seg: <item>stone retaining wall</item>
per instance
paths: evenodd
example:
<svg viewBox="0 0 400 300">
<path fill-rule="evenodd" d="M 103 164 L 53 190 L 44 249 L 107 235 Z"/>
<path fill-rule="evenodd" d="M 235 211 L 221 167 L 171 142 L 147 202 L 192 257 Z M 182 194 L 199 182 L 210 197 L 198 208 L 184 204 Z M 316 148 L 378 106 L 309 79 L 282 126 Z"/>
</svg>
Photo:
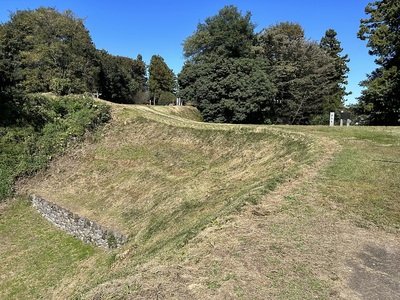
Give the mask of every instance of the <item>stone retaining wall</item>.
<svg viewBox="0 0 400 300">
<path fill-rule="evenodd" d="M 56 226 L 62 229 L 68 233 L 80 239 L 86 243 L 90 243 L 100 247 L 108 249 L 113 248 L 117 248 L 126 243 L 127 241 L 127 237 L 104 228 L 89 219 L 79 216 L 56 204 L 50 202 L 36 195 L 31 195 L 30 197 L 33 207 L 35 207 L 41 215 Z"/>
</svg>

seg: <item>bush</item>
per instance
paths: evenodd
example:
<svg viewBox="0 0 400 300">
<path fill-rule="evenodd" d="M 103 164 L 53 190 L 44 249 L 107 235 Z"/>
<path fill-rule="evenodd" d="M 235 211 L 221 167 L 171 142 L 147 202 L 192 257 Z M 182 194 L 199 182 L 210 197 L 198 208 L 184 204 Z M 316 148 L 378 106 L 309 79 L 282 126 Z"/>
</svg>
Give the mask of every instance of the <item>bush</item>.
<svg viewBox="0 0 400 300">
<path fill-rule="evenodd" d="M 330 114 L 328 113 L 326 114 L 320 115 L 316 115 L 310 118 L 310 125 L 329 125 L 330 119 Z"/>
<path fill-rule="evenodd" d="M 162 92 L 159 99 L 158 100 L 158 104 L 161 105 L 167 105 L 175 103 L 176 99 L 176 97 L 173 93 L 169 92 Z"/>
<path fill-rule="evenodd" d="M 108 121 L 111 117 L 109 107 L 103 104 L 96 102 L 91 98 L 80 96 L 51 97 L 42 95 L 30 95 L 25 97 L 22 111 L 23 119 L 17 126 L 0 127 L 0 201 L 12 195 L 12 185 L 15 179 L 21 176 L 30 175 L 47 166 L 48 162 L 56 155 L 60 154 L 67 148 L 68 144 L 71 140 L 83 140 L 86 131 L 94 131 L 99 125 Z"/>
</svg>

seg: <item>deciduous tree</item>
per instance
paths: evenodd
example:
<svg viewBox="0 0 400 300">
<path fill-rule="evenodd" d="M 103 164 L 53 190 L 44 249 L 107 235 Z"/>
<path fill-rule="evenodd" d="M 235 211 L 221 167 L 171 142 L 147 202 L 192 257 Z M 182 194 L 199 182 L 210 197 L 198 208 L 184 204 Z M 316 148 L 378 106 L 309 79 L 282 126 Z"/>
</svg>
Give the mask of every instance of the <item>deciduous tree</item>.
<svg viewBox="0 0 400 300">
<path fill-rule="evenodd" d="M 203 120 L 211 122 L 248 123 L 260 123 L 271 122 L 271 105 L 275 91 L 269 79 L 268 72 L 268 63 L 262 59 L 254 59 L 253 45 L 255 24 L 251 22 L 251 15 L 248 11 L 244 16 L 233 6 L 226 6 L 215 16 L 207 18 L 204 23 L 199 23 L 194 34 L 184 41 L 184 54 L 187 60 L 178 78 L 180 89 L 180 94 L 184 99 L 193 101 L 203 114 Z"/>
<path fill-rule="evenodd" d="M 237 58 L 247 57 L 250 55 L 253 41 L 255 24 L 251 23 L 251 12 L 242 15 L 235 6 L 229 5 L 220 10 L 218 14 L 212 17 L 206 18 L 204 23 L 199 23 L 195 32 L 183 42 L 184 55 L 186 58 L 195 61 L 210 61 L 216 57 Z"/>
<path fill-rule="evenodd" d="M 90 36 L 84 25 L 84 21 L 74 15 L 71 11 L 59 12 L 52 8 L 41 7 L 36 10 L 17 11 L 11 15 L 11 20 L 1 25 L 0 42 L 3 46 L 3 53 L 13 62 L 15 72 L 17 69 L 21 77 L 18 84 L 26 92 L 45 92 L 52 91 L 59 94 L 90 92 L 96 84 L 96 75 L 98 71 L 94 63 L 95 49 Z"/>
<path fill-rule="evenodd" d="M 145 75 L 146 71 L 146 66 L 142 59 L 141 55 L 138 55 L 136 60 L 126 57 L 112 55 L 101 49 L 98 53 L 100 67 L 99 82 L 99 89 L 101 92 L 104 99 L 114 102 L 121 103 L 135 103 L 137 95 L 145 90 L 146 79 Z"/>
<path fill-rule="evenodd" d="M 20 91 L 16 86 L 19 81 L 20 74 L 18 69 L 15 65 L 12 60 L 6 52 L 5 45 L 0 43 L 0 126 L 7 125 L 11 123 L 15 123 L 18 118 L 18 114 L 20 107 L 18 99 L 20 99 Z M 3 33 L 3 27 L 0 26 L 0 37 Z"/>
<path fill-rule="evenodd" d="M 270 123 L 272 116 L 271 103 L 275 93 L 275 90 L 269 79 L 266 71 L 268 67 L 265 60 L 245 58 L 221 58 L 211 62 L 195 63 L 187 62 L 179 76 L 180 92 L 183 97 L 188 100 L 194 101 L 202 113 L 204 121 L 213 122 L 236 123 Z"/>
</svg>

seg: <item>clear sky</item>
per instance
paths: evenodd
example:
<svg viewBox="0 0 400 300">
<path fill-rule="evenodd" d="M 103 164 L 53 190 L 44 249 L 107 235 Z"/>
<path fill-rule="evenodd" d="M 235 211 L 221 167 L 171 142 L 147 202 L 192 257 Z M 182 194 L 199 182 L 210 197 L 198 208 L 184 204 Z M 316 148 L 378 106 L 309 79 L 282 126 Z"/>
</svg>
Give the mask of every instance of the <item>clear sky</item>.
<svg viewBox="0 0 400 300">
<path fill-rule="evenodd" d="M 182 42 L 195 32 L 198 22 L 203 22 L 208 17 L 216 15 L 220 9 L 227 5 L 234 5 L 244 14 L 249 10 L 252 14 L 252 22 L 258 25 L 256 31 L 274 24 L 287 21 L 299 23 L 304 30 L 307 38 L 319 42 L 327 29 L 333 29 L 338 33 L 337 38 L 341 43 L 343 50 L 342 55 L 347 54 L 351 60 L 348 65 L 350 69 L 347 90 L 354 93 L 347 97 L 346 104 L 356 103 L 356 99 L 360 94 L 359 82 L 365 79 L 366 75 L 375 69 L 374 58 L 369 55 L 366 42 L 358 39 L 356 35 L 360 24 L 360 19 L 366 18 L 364 10 L 370 0 L 232 0 L 140 0 L 31 0 L 0 0 L 0 22 L 4 23 L 9 20 L 10 13 L 18 10 L 35 9 L 41 6 L 48 7 L 54 7 L 61 12 L 70 8 L 78 17 L 86 19 L 85 24 L 97 49 L 103 49 L 114 55 L 118 55 L 136 58 L 138 54 L 142 54 L 144 62 L 149 63 L 151 55 L 160 55 L 171 69 L 177 74 L 181 71 L 184 60 Z"/>
</svg>

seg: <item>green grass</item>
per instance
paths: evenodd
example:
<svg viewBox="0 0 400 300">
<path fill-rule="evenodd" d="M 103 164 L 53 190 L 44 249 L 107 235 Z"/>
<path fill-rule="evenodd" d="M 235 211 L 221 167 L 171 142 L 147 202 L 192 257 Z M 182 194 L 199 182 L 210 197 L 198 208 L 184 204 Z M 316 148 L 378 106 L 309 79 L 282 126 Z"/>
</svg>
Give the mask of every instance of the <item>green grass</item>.
<svg viewBox="0 0 400 300">
<path fill-rule="evenodd" d="M 361 226 L 367 226 L 371 224 L 392 231 L 400 231 L 400 201 L 400 191 L 399 187 L 400 179 L 400 143 L 399 128 L 385 131 L 381 129 L 369 128 L 362 130 L 357 128 L 352 131 L 352 135 L 342 141 L 343 150 L 335 158 L 331 166 L 326 172 L 327 179 L 324 183 L 325 192 L 342 204 L 344 209 L 353 213 Z"/>
<path fill-rule="evenodd" d="M 326 196 L 340 204 L 342 209 L 346 216 L 352 215 L 355 222 L 362 227 L 373 225 L 389 231 L 400 231 L 400 202 L 396 200 L 400 198 L 400 127 L 347 127 L 309 126 L 305 127 L 293 126 L 289 130 L 305 132 L 321 137 L 338 141 L 342 149 L 336 153 L 333 161 L 321 176 L 320 186 L 322 191 Z M 287 126 L 281 128 L 287 130 Z"/>
<path fill-rule="evenodd" d="M 48 298 L 57 286 L 62 286 L 63 281 L 76 275 L 83 264 L 95 256 L 105 256 L 100 251 L 91 246 L 85 245 L 79 240 L 57 229 L 47 221 L 40 217 L 27 200 L 21 199 L 11 203 L 9 207 L 0 209 L 1 216 L 0 221 L 1 258 L 0 271 L 1 276 L 0 285 L 0 299 L 35 299 Z M 98 264 L 99 272 L 103 266 Z"/>
<path fill-rule="evenodd" d="M 267 134 L 255 131 L 251 126 L 245 130 L 235 131 L 228 126 L 215 129 L 199 123 L 197 128 L 186 128 L 167 125 L 140 117 L 135 109 L 129 114 L 125 108 L 122 112 L 124 127 L 115 127 L 108 133 L 104 141 L 100 143 L 78 163 L 86 178 L 97 178 L 95 183 L 97 188 L 93 189 L 90 180 L 81 185 L 81 177 L 69 183 L 69 188 L 59 192 L 47 191 L 60 202 L 72 206 L 73 210 L 88 209 L 103 223 L 111 225 L 136 237 L 137 242 L 143 245 L 141 251 L 153 254 L 156 249 L 165 249 L 186 244 L 188 239 L 214 219 L 233 212 L 247 203 L 255 203 L 257 199 L 275 189 L 278 184 L 295 175 L 300 164 L 308 163 L 312 156 L 309 152 L 308 139 L 296 135 L 284 138 L 272 131 Z M 280 166 L 289 158 L 295 162 L 284 170 Z M 104 204 L 111 206 L 106 211 L 102 210 Z M 39 187 L 35 188 L 42 195 Z M 86 199 L 82 204 L 81 198 Z"/>
<path fill-rule="evenodd" d="M 315 275 L 311 266 L 302 262 L 305 255 L 308 261 L 318 257 L 318 235 L 318 226 L 325 226 L 324 214 L 332 202 L 340 209 L 340 217 L 352 220 L 361 227 L 375 226 L 388 231 L 400 230 L 399 183 L 400 132 L 399 128 L 333 128 L 318 126 L 268 126 L 213 124 L 197 122 L 196 112 L 183 109 L 139 106 L 122 106 L 114 106 L 114 119 L 96 142 L 83 144 L 77 153 L 72 152 L 59 159 L 42 177 L 32 178 L 24 187 L 102 225 L 129 234 L 131 240 L 124 248 L 107 253 L 82 245 L 79 241 L 60 232 L 44 221 L 22 200 L 0 210 L 0 235 L 6 242 L 2 249 L 6 255 L 0 257 L 1 274 L 11 274 L 4 284 L 0 283 L 0 296 L 31 299 L 56 295 L 83 297 L 99 295 L 112 298 L 127 295 L 144 295 L 146 282 L 157 282 L 159 273 L 145 273 L 141 280 L 131 278 L 132 274 L 160 260 L 175 267 L 167 271 L 174 275 L 176 266 L 186 256 L 187 246 L 204 245 L 204 241 L 197 241 L 200 232 L 212 226 L 219 228 L 233 215 L 239 216 L 245 206 L 255 206 L 268 203 L 269 195 L 287 182 L 293 182 L 314 166 L 324 155 L 326 140 L 334 140 L 337 147 L 331 160 L 311 183 L 319 189 L 316 201 L 301 186 L 296 192 L 285 194 L 282 200 L 262 219 L 275 218 L 273 223 L 261 223 L 259 228 L 270 242 L 266 250 L 265 264 L 279 271 L 262 275 L 271 285 L 270 296 L 275 299 L 329 298 L 329 283 Z M 224 269 L 223 260 L 212 260 L 205 272 L 207 276 L 201 282 L 203 288 L 213 293 L 228 289 L 239 298 L 247 299 L 248 288 L 241 279 L 240 271 Z M 258 240 L 247 240 L 243 237 L 243 247 L 258 247 Z M 237 260 L 246 258 L 237 250 Z M 26 282 L 17 282 L 16 278 L 30 279 Z M 207 256 L 189 259 L 200 261 Z"/>
<path fill-rule="evenodd" d="M 326 171 L 327 180 L 325 187 L 325 191 L 343 205 L 346 210 L 348 209 L 367 223 L 372 223 L 384 228 L 400 230 L 400 203 L 395 199 L 400 199 L 399 182 L 400 182 L 399 165 L 396 161 L 400 154 L 399 150 L 393 149 L 385 153 L 381 152 L 371 151 L 377 145 L 365 145 L 361 148 L 345 149 L 337 156 L 331 168 Z"/>
<path fill-rule="evenodd" d="M 240 128 L 215 124 L 192 123 L 178 116 L 176 120 L 169 116 L 165 118 L 162 114 L 150 115 L 156 119 L 147 118 L 141 111 L 124 109 L 115 117 L 121 125 L 116 126 L 112 124 L 102 141 L 91 145 L 81 157 L 72 161 L 67 160 L 65 166 L 59 165 L 59 170 L 45 181 L 35 182 L 32 191 L 59 203 L 80 215 L 84 215 L 110 228 L 127 233 L 132 237 L 130 245 L 139 245 L 131 258 L 135 265 L 158 255 L 167 256 L 183 247 L 201 231 L 215 220 L 238 212 L 242 206 L 256 203 L 281 183 L 297 174 L 300 165 L 306 164 L 315 159 L 308 138 L 295 134 L 286 134 L 273 130 L 261 131 L 251 126 Z M 58 182 L 65 182 L 63 189 L 58 188 Z M 292 162 L 283 168 L 289 158 Z M 45 191 L 41 186 L 42 182 L 47 186 Z M 180 126 L 173 126 L 174 121 L 178 122 Z"/>
<path fill-rule="evenodd" d="M 329 295 L 329 290 L 325 282 L 316 278 L 312 274 L 312 269 L 311 271 L 307 265 L 298 264 L 289 269 L 285 268 L 285 267 L 265 276 L 275 282 L 273 287 L 276 292 L 268 296 L 275 299 L 327 299 Z"/>
</svg>

